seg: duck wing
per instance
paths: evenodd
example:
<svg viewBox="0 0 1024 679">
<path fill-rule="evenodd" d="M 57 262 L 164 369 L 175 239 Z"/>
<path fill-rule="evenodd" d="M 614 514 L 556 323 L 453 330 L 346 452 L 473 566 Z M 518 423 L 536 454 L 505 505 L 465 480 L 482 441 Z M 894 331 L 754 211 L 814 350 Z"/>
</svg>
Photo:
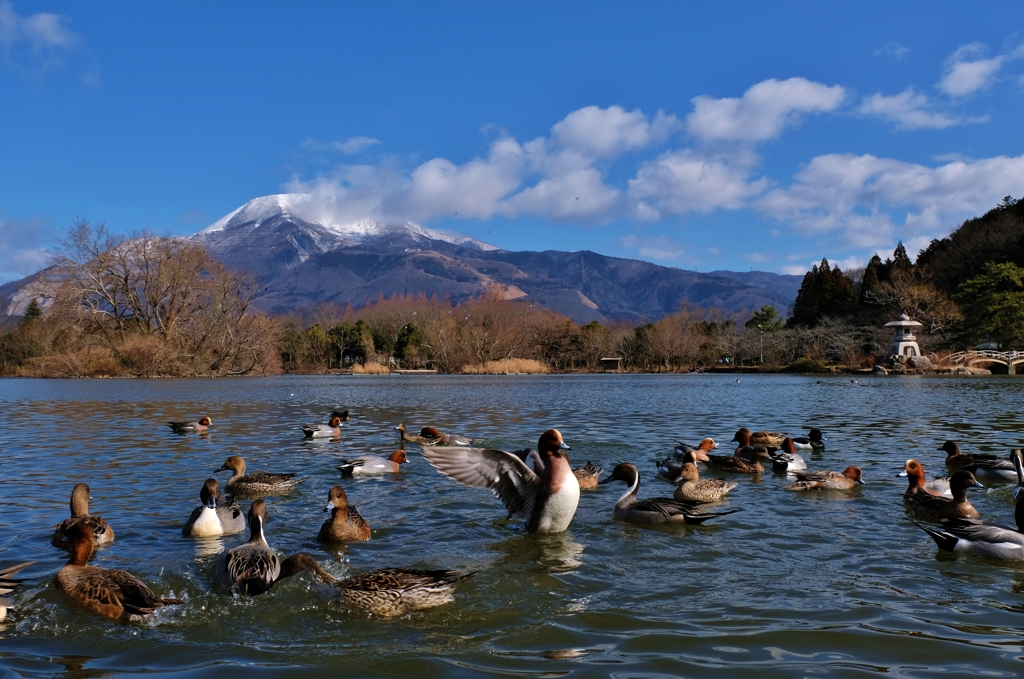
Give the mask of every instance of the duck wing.
<svg viewBox="0 0 1024 679">
<path fill-rule="evenodd" d="M 30 561 L 19 564 L 0 570 L 0 595 L 9 593 L 23 581 L 12 577 L 25 568 L 35 563 L 34 561 Z"/>
<path fill-rule="evenodd" d="M 409 611 L 436 606 L 452 600 L 451 593 L 459 584 L 473 576 L 474 572 L 465 573 L 449 570 L 424 570 L 385 568 L 350 577 L 337 583 L 345 600 L 378 615 L 389 616 L 401 615 Z"/>
<path fill-rule="evenodd" d="M 288 481 L 294 477 L 297 473 L 271 473 L 260 471 L 245 475 L 241 478 L 238 483 L 246 483 L 274 485 Z"/>
<path fill-rule="evenodd" d="M 431 465 L 450 478 L 469 486 L 489 489 L 497 496 L 508 511 L 508 518 L 528 519 L 533 513 L 541 485 L 540 477 L 529 468 L 517 455 L 496 449 L 461 447 L 436 447 L 423 445 L 421 449 L 423 455 Z"/>
<path fill-rule="evenodd" d="M 248 595 L 259 594 L 268 591 L 277 579 L 281 570 L 281 564 L 277 555 L 270 550 L 253 547 L 247 544 L 231 550 L 226 554 L 223 564 L 227 576 L 230 580 L 232 589 L 237 589 L 240 593 Z"/>
<path fill-rule="evenodd" d="M 837 480 L 841 478 L 845 478 L 841 473 L 833 471 L 805 471 L 801 472 L 796 472 L 795 475 L 798 481 L 823 482 Z"/>
<path fill-rule="evenodd" d="M 722 512 L 698 512 L 697 509 L 703 502 L 688 500 L 677 500 L 670 498 L 647 498 L 636 503 L 633 508 L 643 511 L 656 512 L 663 514 L 666 518 L 676 516 L 684 516 L 686 524 L 699 524 L 709 519 L 737 512 L 739 508 Z"/>
</svg>

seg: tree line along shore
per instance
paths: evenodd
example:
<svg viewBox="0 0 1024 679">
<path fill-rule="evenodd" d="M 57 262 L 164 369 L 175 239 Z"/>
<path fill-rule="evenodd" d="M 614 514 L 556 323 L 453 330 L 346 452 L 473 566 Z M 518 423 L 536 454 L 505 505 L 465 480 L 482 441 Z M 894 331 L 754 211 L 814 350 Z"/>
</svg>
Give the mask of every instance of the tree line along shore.
<svg viewBox="0 0 1024 679">
<path fill-rule="evenodd" d="M 32 300 L 21 315 L 0 317 L 0 375 L 44 377 L 179 377 L 349 372 L 384 373 L 400 370 L 433 370 L 443 373 L 523 373 L 604 371 L 609 365 L 631 372 L 676 372 L 732 370 L 819 372 L 869 370 L 884 358 L 891 334 L 881 326 L 903 312 L 924 325 L 920 346 L 943 366 L 944 354 L 984 343 L 1001 350 L 1024 349 L 1024 202 L 1008 197 L 983 216 L 966 221 L 946 238 L 933 240 L 912 262 L 902 242 L 885 261 L 876 255 L 864 268 L 842 271 L 824 259 L 806 274 L 789 318 L 770 305 L 746 315 L 686 306 L 654 322 L 579 323 L 527 301 L 507 300 L 499 287 L 464 302 L 414 295 L 385 296 L 358 309 L 325 302 L 289 315 L 267 316 L 252 305 L 260 287 L 253 277 L 226 269 L 196 242 L 147 234 L 120 235 L 81 220 L 72 225 L 54 253 L 52 266 L 31 284 Z"/>
</svg>

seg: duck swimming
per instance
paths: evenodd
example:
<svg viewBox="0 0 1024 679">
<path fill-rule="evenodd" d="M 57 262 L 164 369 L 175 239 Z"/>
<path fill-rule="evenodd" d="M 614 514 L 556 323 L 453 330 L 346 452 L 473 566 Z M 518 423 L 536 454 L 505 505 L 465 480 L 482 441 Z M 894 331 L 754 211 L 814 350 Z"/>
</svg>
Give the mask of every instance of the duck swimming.
<svg viewBox="0 0 1024 679">
<path fill-rule="evenodd" d="M 212 423 L 209 417 L 205 416 L 196 421 L 170 421 L 166 424 L 176 433 L 201 432 L 206 432 Z"/>
<path fill-rule="evenodd" d="M 761 445 L 767 448 L 779 448 L 787 435 L 781 432 L 762 431 L 752 432 L 750 443 L 753 445 Z"/>
<path fill-rule="evenodd" d="M 863 484 L 861 468 L 854 466 L 849 466 L 841 472 L 829 471 L 796 472 L 797 481 L 789 486 L 783 486 L 785 490 L 802 491 L 817 489 L 840 490 L 847 490 Z"/>
<path fill-rule="evenodd" d="M 371 529 L 354 506 L 350 506 L 345 491 L 339 486 L 333 486 L 329 492 L 327 505 L 323 511 L 331 511 L 331 517 L 324 522 L 317 537 L 317 542 L 356 542 L 369 540 L 371 536 Z"/>
<path fill-rule="evenodd" d="M 934 495 L 953 498 L 948 479 L 935 479 L 927 482 L 923 466 L 916 460 L 910 459 L 905 462 L 904 471 L 898 476 L 906 476 L 908 480 L 908 487 L 904 494 L 904 502 L 908 501 L 907 496 L 921 492 Z"/>
<path fill-rule="evenodd" d="M 781 473 L 785 473 L 801 471 L 807 469 L 806 461 L 796 451 L 795 441 L 787 437 L 783 441 L 779 452 L 771 455 L 772 459 L 772 468 L 774 472 Z"/>
<path fill-rule="evenodd" d="M 944 519 L 941 529 L 913 522 L 930 536 L 941 550 L 954 552 L 960 551 L 990 558 L 1017 561 L 1024 561 L 1024 534 L 1021 529 L 1024 528 L 1024 467 L 1022 467 L 1022 451 L 1016 448 L 1011 454 L 1018 474 L 1018 482 L 1013 493 L 1016 500 L 1015 513 L 1016 528 L 1000 524 L 985 522 L 968 518 Z"/>
<path fill-rule="evenodd" d="M 312 572 L 317 580 L 336 587 L 345 601 L 376 615 L 387 617 L 399 616 L 414 611 L 438 606 L 453 601 L 452 593 L 460 584 L 473 576 L 475 572 L 464 573 L 451 570 L 428 570 L 385 568 L 338 580 L 323 570 L 312 556 L 300 552 L 286 560 L 292 573 L 304 570 Z"/>
<path fill-rule="evenodd" d="M 385 473 L 396 473 L 401 471 L 400 465 L 408 462 L 407 456 L 404 450 L 397 450 L 387 458 L 376 456 L 369 456 L 352 460 L 341 460 L 342 464 L 335 469 L 341 471 L 343 476 L 363 475 Z"/>
<path fill-rule="evenodd" d="M 983 478 L 992 481 L 1016 482 L 1016 471 L 1012 460 L 1003 460 L 992 454 L 968 454 L 962 453 L 959 446 L 955 441 L 948 440 L 938 449 L 947 453 L 946 466 L 955 469 L 970 471 L 978 478 Z"/>
<path fill-rule="evenodd" d="M 703 439 L 697 446 L 693 446 L 683 443 L 679 443 L 674 449 L 672 458 L 682 461 L 688 453 L 693 452 L 695 453 L 697 461 L 706 461 L 707 457 L 707 453 L 719 446 L 719 444 L 715 442 L 713 438 L 708 437 Z"/>
<path fill-rule="evenodd" d="M 206 480 L 200 491 L 201 506 L 194 509 L 182 530 L 182 534 L 187 537 L 210 537 L 236 534 L 244 531 L 246 526 L 246 519 L 240 508 L 231 496 L 221 496 L 216 479 L 212 478 Z"/>
<path fill-rule="evenodd" d="M 402 423 L 394 428 L 400 432 L 400 440 L 404 442 L 410 442 L 431 445 L 469 446 L 473 440 L 458 434 L 451 434 L 443 433 L 434 427 L 429 426 L 422 428 L 419 435 L 407 434 L 406 426 Z"/>
<path fill-rule="evenodd" d="M 936 519 L 978 518 L 979 514 L 967 499 L 966 494 L 968 488 L 984 488 L 971 472 L 962 470 L 954 473 L 949 480 L 952 498 L 943 497 L 920 492 L 904 495 L 905 500 L 914 512 L 925 518 Z"/>
<path fill-rule="evenodd" d="M 250 539 L 245 543 L 235 547 L 220 556 L 217 566 L 217 581 L 234 592 L 247 595 L 254 595 L 268 591 L 281 576 L 281 563 L 277 554 L 271 550 L 265 539 L 263 529 L 267 516 L 266 502 L 262 499 L 252 501 L 247 517 L 250 529 Z"/>
<path fill-rule="evenodd" d="M 796 451 L 823 451 L 825 447 L 824 443 L 827 439 L 824 438 L 820 429 L 815 428 L 810 430 L 808 437 L 798 437 L 792 439 Z"/>
<path fill-rule="evenodd" d="M 22 580 L 14 578 L 18 573 L 25 568 L 36 563 L 31 561 L 0 569 L 0 596 L 11 593 L 21 584 Z M 0 621 L 6 619 L 7 609 L 12 606 L 10 602 L 4 599 L 0 598 Z"/>
<path fill-rule="evenodd" d="M 580 485 L 563 450 L 570 450 L 558 430 L 550 429 L 541 434 L 536 454 L 544 466 L 540 473 L 533 472 L 516 454 L 494 449 L 422 446 L 423 456 L 441 473 L 459 482 L 473 487 L 488 488 L 501 500 L 508 512 L 508 519 L 518 518 L 524 520 L 526 529 L 533 533 L 552 533 L 564 531 L 575 514 L 580 496 Z"/>
<path fill-rule="evenodd" d="M 731 490 L 738 486 L 738 482 L 715 478 L 701 478 L 697 466 L 692 462 L 685 462 L 682 467 L 680 475 L 675 481 L 678 485 L 673 494 L 673 499 L 681 501 L 692 501 L 706 503 L 720 500 Z"/>
<path fill-rule="evenodd" d="M 250 495 L 280 495 L 290 492 L 307 477 L 295 479 L 295 473 L 271 473 L 259 471 L 246 475 L 246 465 L 244 459 L 240 456 L 230 456 L 215 473 L 227 470 L 234 472 L 226 484 L 227 490 L 237 494 Z"/>
<path fill-rule="evenodd" d="M 328 424 L 305 424 L 300 427 L 306 438 L 340 438 L 341 434 L 340 429 L 342 420 L 336 416 L 332 416 Z"/>
<path fill-rule="evenodd" d="M 707 455 L 705 464 L 710 469 L 724 472 L 735 473 L 760 474 L 764 472 L 764 467 L 760 460 L 769 458 L 769 453 L 766 447 L 759 445 L 755 446 L 745 445 L 742 441 L 749 440 L 749 431 L 742 435 L 743 430 L 739 430 L 734 438 L 739 437 L 741 443 L 732 456 L 722 455 Z"/>
<path fill-rule="evenodd" d="M 87 525 L 93 533 L 93 545 L 103 545 L 111 543 L 114 539 L 114 531 L 102 517 L 89 515 L 90 487 L 84 483 L 75 484 L 70 501 L 70 507 L 71 517 L 57 525 L 52 538 L 52 544 L 63 549 L 69 549 L 68 535 L 72 527 L 81 524 Z"/>
<path fill-rule="evenodd" d="M 69 561 L 57 574 L 55 580 L 58 589 L 100 615 L 123 622 L 139 622 L 160 607 L 186 603 L 179 599 L 158 597 L 139 579 L 126 571 L 118 569 L 108 569 L 87 565 L 94 546 L 94 534 L 88 525 L 79 522 L 67 532 L 72 554 Z"/>
<path fill-rule="evenodd" d="M 712 518 L 733 513 L 739 509 L 715 513 L 698 513 L 697 508 L 703 502 L 683 501 L 667 498 L 650 498 L 638 501 L 637 495 L 640 484 L 640 474 L 636 467 L 629 463 L 619 463 L 613 470 L 612 474 L 601 481 L 601 484 L 617 481 L 624 481 L 630 487 L 614 506 L 613 517 L 636 523 L 649 524 L 673 523 L 700 524 Z"/>
</svg>

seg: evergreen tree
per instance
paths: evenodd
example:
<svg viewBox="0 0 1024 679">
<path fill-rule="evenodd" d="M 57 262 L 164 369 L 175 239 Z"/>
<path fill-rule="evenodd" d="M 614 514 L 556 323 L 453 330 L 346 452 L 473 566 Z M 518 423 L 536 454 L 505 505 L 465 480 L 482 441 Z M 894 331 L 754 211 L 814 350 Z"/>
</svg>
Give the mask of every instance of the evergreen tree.
<svg viewBox="0 0 1024 679">
<path fill-rule="evenodd" d="M 848 312 L 853 296 L 853 283 L 840 269 L 837 264 L 833 269 L 824 257 L 820 265 L 815 265 L 805 276 L 795 302 L 793 312 L 788 324 L 791 327 L 816 325 L 822 318 L 828 316 L 832 317 L 841 316 Z"/>
<path fill-rule="evenodd" d="M 26 324 L 42 316 L 42 311 L 36 299 L 34 297 L 28 305 L 21 320 L 21 324 Z"/>
<path fill-rule="evenodd" d="M 861 282 L 859 299 L 858 302 L 861 307 L 870 304 L 870 295 L 878 291 L 881 282 L 879 276 L 879 271 L 884 266 L 879 256 L 876 253 L 869 262 L 866 268 Z"/>
</svg>

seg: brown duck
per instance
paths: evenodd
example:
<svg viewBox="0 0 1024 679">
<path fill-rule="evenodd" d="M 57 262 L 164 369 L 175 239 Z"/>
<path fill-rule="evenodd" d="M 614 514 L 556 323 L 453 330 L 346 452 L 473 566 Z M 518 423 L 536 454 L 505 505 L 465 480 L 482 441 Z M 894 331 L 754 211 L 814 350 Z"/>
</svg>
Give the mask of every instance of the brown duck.
<svg viewBox="0 0 1024 679">
<path fill-rule="evenodd" d="M 86 607 L 103 616 L 123 622 L 139 622 L 158 608 L 168 605 L 183 604 L 183 600 L 157 597 L 141 580 L 124 570 L 110 569 L 87 565 L 94 546 L 94 533 L 87 524 L 79 523 L 68 530 L 68 538 L 71 550 L 71 556 L 68 562 L 56 575 L 57 588 Z"/>
<path fill-rule="evenodd" d="M 89 515 L 90 487 L 84 483 L 79 483 L 74 487 L 70 501 L 70 507 L 71 517 L 57 525 L 52 538 L 52 544 L 63 549 L 69 549 L 68 535 L 72 527 L 82 524 L 88 525 L 93 534 L 94 545 L 103 545 L 111 543 L 114 539 L 114 531 L 102 517 Z"/>
<path fill-rule="evenodd" d="M 317 537 L 317 542 L 345 542 L 368 541 L 371 536 L 371 529 L 354 506 L 350 506 L 345 491 L 339 486 L 334 486 L 329 490 L 328 503 L 324 511 L 331 511 L 331 517 L 324 522 Z"/>
</svg>

